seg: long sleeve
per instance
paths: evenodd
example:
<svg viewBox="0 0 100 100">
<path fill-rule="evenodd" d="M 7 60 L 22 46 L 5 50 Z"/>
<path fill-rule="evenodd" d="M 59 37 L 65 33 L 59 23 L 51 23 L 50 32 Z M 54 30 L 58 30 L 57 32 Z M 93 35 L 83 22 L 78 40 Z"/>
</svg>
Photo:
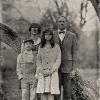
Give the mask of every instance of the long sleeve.
<svg viewBox="0 0 100 100">
<path fill-rule="evenodd" d="M 73 68 L 75 69 L 77 66 L 78 54 L 78 40 L 76 36 L 77 35 L 73 35 L 73 45 L 72 50 L 73 62 Z"/>
<path fill-rule="evenodd" d="M 23 76 L 21 70 L 21 66 L 20 62 L 21 54 L 19 54 L 17 58 L 17 70 L 16 68 L 17 71 L 18 79 L 21 79 Z"/>
<path fill-rule="evenodd" d="M 42 61 L 41 56 L 40 52 L 41 54 L 41 50 L 39 46 L 38 52 L 36 66 L 37 64 L 36 74 L 38 75 L 42 66 Z"/>
<path fill-rule="evenodd" d="M 59 70 L 57 69 L 60 67 L 61 61 L 61 51 L 59 46 L 57 44 L 56 46 L 57 52 L 57 56 L 55 64 L 53 66 L 53 71 Z"/>
<path fill-rule="evenodd" d="M 98 8 L 98 15 L 100 21 L 100 3 L 99 1 Z"/>
<path fill-rule="evenodd" d="M 24 47 L 24 43 L 22 43 L 21 46 L 21 53 L 23 53 L 25 49 Z"/>
<path fill-rule="evenodd" d="M 99 18 L 97 22 L 97 26 L 98 30 L 97 28 L 98 32 L 98 39 L 99 37 L 98 44 L 100 49 L 100 23 Z"/>
</svg>

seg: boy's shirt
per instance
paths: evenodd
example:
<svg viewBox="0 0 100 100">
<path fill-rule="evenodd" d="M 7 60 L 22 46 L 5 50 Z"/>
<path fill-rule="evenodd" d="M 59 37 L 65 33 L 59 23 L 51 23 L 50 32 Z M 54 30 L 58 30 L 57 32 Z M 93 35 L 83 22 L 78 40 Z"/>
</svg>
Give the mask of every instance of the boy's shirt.
<svg viewBox="0 0 100 100">
<path fill-rule="evenodd" d="M 24 51 L 23 54 L 22 54 L 24 59 L 22 59 L 26 62 L 33 62 L 34 58 L 33 60 L 33 51 L 32 50 L 30 51 Z"/>
<path fill-rule="evenodd" d="M 19 79 L 23 79 L 24 82 L 29 82 L 33 81 L 35 77 L 36 67 L 36 58 L 37 58 L 35 53 L 31 50 L 32 51 L 27 51 L 25 50 L 24 52 L 18 55 L 17 62 L 17 74 Z"/>
</svg>

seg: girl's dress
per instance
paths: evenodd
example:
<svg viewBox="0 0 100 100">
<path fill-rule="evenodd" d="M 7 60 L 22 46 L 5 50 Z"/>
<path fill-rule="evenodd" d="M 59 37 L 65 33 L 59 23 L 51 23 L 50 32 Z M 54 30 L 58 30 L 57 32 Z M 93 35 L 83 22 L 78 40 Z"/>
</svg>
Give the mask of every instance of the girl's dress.
<svg viewBox="0 0 100 100">
<path fill-rule="evenodd" d="M 39 47 L 37 58 L 37 69 L 36 73 L 38 76 L 38 78 L 37 91 L 35 92 L 40 93 L 47 93 L 56 94 L 60 94 L 59 85 L 58 69 L 60 67 L 61 61 L 61 52 L 59 46 L 56 44 L 53 48 L 45 46 L 46 47 L 40 48 Z M 55 70 L 54 71 L 52 75 L 47 77 L 44 77 L 44 74 L 40 71 L 43 69 L 48 69 L 46 70 L 51 69 Z"/>
</svg>

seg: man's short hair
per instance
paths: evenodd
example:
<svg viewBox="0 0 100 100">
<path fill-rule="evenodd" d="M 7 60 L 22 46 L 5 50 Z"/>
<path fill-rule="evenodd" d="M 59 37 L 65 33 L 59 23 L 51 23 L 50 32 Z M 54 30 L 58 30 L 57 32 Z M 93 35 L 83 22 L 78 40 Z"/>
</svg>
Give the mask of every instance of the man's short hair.
<svg viewBox="0 0 100 100">
<path fill-rule="evenodd" d="M 38 28 L 38 35 L 41 31 L 41 26 L 40 25 L 36 23 L 32 23 L 29 28 L 29 32 L 30 32 L 32 28 Z"/>
<path fill-rule="evenodd" d="M 65 16 L 61 15 L 61 16 L 58 16 L 57 21 L 58 23 L 58 20 L 62 17 L 65 19 L 66 19 L 67 22 L 67 18 Z"/>
</svg>

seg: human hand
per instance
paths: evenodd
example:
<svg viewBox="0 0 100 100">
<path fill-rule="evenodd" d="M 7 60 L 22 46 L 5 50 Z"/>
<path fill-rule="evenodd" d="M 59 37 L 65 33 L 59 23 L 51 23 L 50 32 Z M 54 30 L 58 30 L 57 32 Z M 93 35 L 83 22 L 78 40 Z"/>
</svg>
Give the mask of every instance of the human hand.
<svg viewBox="0 0 100 100">
<path fill-rule="evenodd" d="M 82 19 L 80 23 L 81 27 L 82 26 L 84 25 L 86 21 L 83 19 Z"/>
<path fill-rule="evenodd" d="M 21 87 L 22 77 L 19 81 L 19 89 L 21 89 Z"/>
<path fill-rule="evenodd" d="M 32 83 L 33 84 L 33 88 L 36 88 L 37 86 L 38 81 L 35 77 Z"/>
<path fill-rule="evenodd" d="M 47 77 L 51 75 L 51 71 L 46 69 L 43 69 L 42 72 L 43 73 L 45 77 Z"/>
<path fill-rule="evenodd" d="M 99 39 L 98 45 L 100 48 L 100 41 Z"/>
<path fill-rule="evenodd" d="M 35 73 L 35 78 L 38 79 L 38 75 L 36 74 Z"/>
<path fill-rule="evenodd" d="M 56 71 L 55 69 L 51 69 L 50 71 L 51 75 Z"/>
</svg>

